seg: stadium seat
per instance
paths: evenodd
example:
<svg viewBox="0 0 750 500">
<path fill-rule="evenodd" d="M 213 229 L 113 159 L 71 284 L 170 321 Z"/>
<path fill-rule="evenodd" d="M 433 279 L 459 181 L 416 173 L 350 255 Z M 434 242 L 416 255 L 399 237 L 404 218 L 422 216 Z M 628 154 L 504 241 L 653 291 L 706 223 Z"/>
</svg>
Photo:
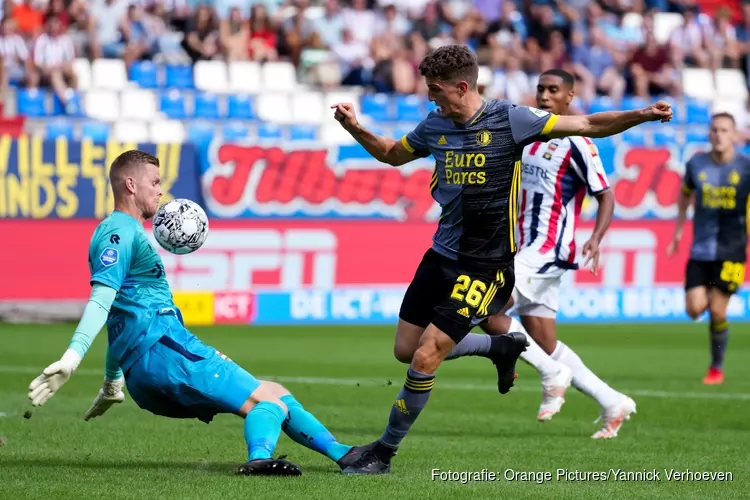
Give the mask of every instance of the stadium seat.
<svg viewBox="0 0 750 500">
<path fill-rule="evenodd" d="M 84 109 L 87 116 L 95 120 L 112 122 L 118 119 L 120 115 L 120 102 L 116 92 L 108 90 L 91 90 L 84 95 Z"/>
<path fill-rule="evenodd" d="M 245 61 L 236 61 L 230 63 L 228 67 L 228 87 L 231 92 L 252 94 L 257 93 L 261 90 L 261 67 L 257 62 Z"/>
<path fill-rule="evenodd" d="M 678 13 L 668 12 L 658 12 L 654 14 L 653 23 L 654 36 L 659 43 L 662 44 L 666 43 L 669 39 L 673 31 L 684 23 L 684 19 L 682 15 Z"/>
<path fill-rule="evenodd" d="M 119 59 L 97 59 L 93 61 L 91 68 L 92 70 L 92 88 L 97 89 L 120 90 L 124 89 L 128 83 L 126 67 L 124 61 Z"/>
<path fill-rule="evenodd" d="M 166 115 L 169 119 L 185 119 L 187 115 L 185 103 L 184 93 L 175 89 L 170 89 L 162 93 L 160 99 L 160 111 Z"/>
<path fill-rule="evenodd" d="M 19 114 L 28 117 L 40 117 L 47 116 L 48 112 L 46 103 L 47 99 L 47 93 L 45 90 L 37 89 L 28 89 L 20 88 L 17 92 L 17 109 Z"/>
<path fill-rule="evenodd" d="M 689 127 L 685 132 L 685 142 L 693 142 L 704 143 L 708 141 L 708 130 L 705 126 L 703 127 Z"/>
<path fill-rule="evenodd" d="M 187 140 L 198 146 L 208 146 L 212 141 L 215 134 L 215 127 L 212 123 L 200 120 L 192 120 L 187 123 Z"/>
<path fill-rule="evenodd" d="M 76 58 L 73 63 L 73 70 L 77 77 L 77 89 L 80 91 L 86 91 L 90 89 L 92 85 L 92 72 L 89 60 L 84 58 Z"/>
<path fill-rule="evenodd" d="M 278 124 L 272 123 L 259 123 L 256 134 L 259 139 L 281 139 L 283 136 L 283 129 Z"/>
<path fill-rule="evenodd" d="M 87 121 L 82 124 L 81 129 L 81 137 L 90 139 L 95 142 L 99 143 L 103 143 L 107 141 L 110 135 L 110 126 L 105 123 L 93 121 Z"/>
<path fill-rule="evenodd" d="M 716 92 L 715 97 L 719 99 L 728 99 L 740 101 L 747 101 L 748 97 L 748 82 L 743 73 L 737 69 L 718 69 L 715 76 L 716 82 Z"/>
<path fill-rule="evenodd" d="M 620 105 L 620 109 L 625 110 L 630 110 L 643 108 L 648 106 L 651 104 L 651 100 L 640 97 L 632 96 L 624 96 Z"/>
<path fill-rule="evenodd" d="M 420 121 L 424 118 L 426 106 L 424 104 L 424 99 L 415 95 L 399 95 L 395 97 L 396 117 L 397 121 Z"/>
<path fill-rule="evenodd" d="M 297 86 L 297 77 L 295 68 L 293 64 L 289 62 L 279 61 L 274 62 L 266 62 L 262 67 L 261 71 L 263 88 L 270 91 L 281 92 L 290 92 L 295 90 Z"/>
<path fill-rule="evenodd" d="M 121 114 L 122 118 L 149 121 L 153 120 L 157 115 L 157 101 L 156 96 L 153 91 L 144 89 L 128 89 L 121 92 Z"/>
<path fill-rule="evenodd" d="M 400 139 L 407 134 L 415 129 L 418 123 L 402 123 L 393 129 L 394 138 Z"/>
<path fill-rule="evenodd" d="M 216 60 L 207 61 L 203 60 L 195 63 L 194 70 L 195 88 L 210 92 L 216 92 L 220 93 L 226 91 L 228 87 L 228 81 L 227 68 L 224 61 Z"/>
<path fill-rule="evenodd" d="M 294 123 L 311 124 L 319 124 L 323 122 L 326 117 L 325 112 L 323 95 L 317 92 L 295 92 L 292 96 L 292 119 Z"/>
<path fill-rule="evenodd" d="M 491 69 L 487 66 L 479 66 L 478 71 L 478 76 L 477 83 L 479 86 L 490 87 L 493 81 L 493 73 Z"/>
<path fill-rule="evenodd" d="M 395 112 L 391 112 L 391 102 L 389 97 L 387 94 L 379 93 L 374 94 L 365 94 L 361 96 L 360 104 L 363 115 L 369 116 L 372 120 L 379 121 L 388 121 L 395 118 Z"/>
<path fill-rule="evenodd" d="M 622 140 L 629 144 L 636 146 L 642 146 L 646 144 L 647 140 L 646 133 L 643 128 L 639 127 L 634 127 L 622 133 Z"/>
<path fill-rule="evenodd" d="M 222 128 L 222 137 L 225 142 L 245 142 L 249 136 L 249 127 L 242 122 L 237 120 L 226 123 Z"/>
<path fill-rule="evenodd" d="M 292 111 L 289 95 L 285 93 L 272 93 L 263 93 L 257 96 L 255 101 L 258 117 L 264 121 L 278 123 L 291 123 Z"/>
<path fill-rule="evenodd" d="M 57 119 L 46 122 L 46 137 L 49 139 L 55 139 L 59 137 L 63 137 L 70 140 L 74 139 L 74 125 L 70 120 L 64 119 Z"/>
<path fill-rule="evenodd" d="M 710 102 L 689 99 L 686 104 L 686 121 L 692 125 L 708 125 L 710 121 L 711 107 Z"/>
<path fill-rule="evenodd" d="M 290 139 L 294 141 L 313 141 L 317 140 L 318 127 L 309 125 L 291 125 L 289 133 Z"/>
<path fill-rule="evenodd" d="M 184 142 L 187 136 L 185 125 L 181 121 L 173 120 L 158 120 L 150 123 L 149 128 L 149 136 L 151 141 L 155 143 L 168 143 L 166 144 L 180 143 Z"/>
<path fill-rule="evenodd" d="M 143 88 L 154 89 L 159 87 L 158 66 L 151 61 L 135 61 L 130 68 L 130 80 L 137 84 Z"/>
<path fill-rule="evenodd" d="M 336 146 L 340 145 L 353 144 L 356 142 L 346 130 L 345 130 L 337 123 L 323 125 L 320 130 L 320 139 L 323 144 L 329 146 Z"/>
<path fill-rule="evenodd" d="M 588 112 L 593 114 L 593 113 L 610 111 L 620 108 L 611 98 L 607 97 L 598 97 L 591 102 Z"/>
<path fill-rule="evenodd" d="M 336 91 L 329 91 L 324 96 L 324 106 L 328 119 L 332 118 L 333 114 L 333 111 L 330 107 L 335 104 L 340 103 L 351 103 L 357 116 L 363 116 L 360 104 L 362 91 L 342 90 L 338 90 Z"/>
<path fill-rule="evenodd" d="M 52 95 L 52 115 L 57 116 L 65 115 L 70 118 L 84 117 L 84 110 L 80 93 L 72 89 L 68 89 L 66 92 L 67 104 L 65 105 L 60 101 L 59 97 L 55 94 Z"/>
<path fill-rule="evenodd" d="M 654 146 L 667 146 L 674 145 L 677 141 L 677 128 L 673 126 L 655 126 L 652 131 L 652 137 Z"/>
<path fill-rule="evenodd" d="M 255 117 L 254 104 L 252 98 L 246 94 L 230 94 L 227 99 L 227 105 L 228 117 L 238 119 L 254 119 Z"/>
<path fill-rule="evenodd" d="M 686 97 L 703 100 L 710 100 L 714 98 L 715 92 L 714 78 L 710 70 L 699 68 L 684 68 L 682 71 L 682 82 L 683 92 Z"/>
<path fill-rule="evenodd" d="M 194 89 L 193 67 L 189 65 L 167 65 L 165 68 L 165 85 L 167 88 L 188 89 Z"/>
<path fill-rule="evenodd" d="M 212 92 L 203 92 L 195 94 L 194 105 L 194 111 L 193 115 L 197 118 L 214 119 L 218 119 L 223 115 L 220 111 L 220 103 L 217 95 Z"/>
<path fill-rule="evenodd" d="M 149 141 L 149 133 L 148 128 L 145 123 L 136 121 L 124 120 L 120 120 L 115 123 L 112 130 L 112 136 L 115 140 L 123 142 L 145 143 Z"/>
</svg>

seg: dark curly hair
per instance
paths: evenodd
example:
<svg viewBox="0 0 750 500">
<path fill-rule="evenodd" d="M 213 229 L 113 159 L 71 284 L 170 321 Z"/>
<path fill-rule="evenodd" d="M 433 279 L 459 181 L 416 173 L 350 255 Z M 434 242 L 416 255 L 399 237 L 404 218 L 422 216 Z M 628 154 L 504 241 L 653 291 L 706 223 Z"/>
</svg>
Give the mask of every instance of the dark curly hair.
<svg viewBox="0 0 750 500">
<path fill-rule="evenodd" d="M 474 55 L 466 46 L 460 45 L 447 45 L 434 50 L 424 57 L 419 66 L 419 71 L 422 76 L 426 78 L 433 78 L 446 81 L 463 80 L 467 81 L 471 89 L 476 88 L 478 76 L 478 64 Z"/>
</svg>

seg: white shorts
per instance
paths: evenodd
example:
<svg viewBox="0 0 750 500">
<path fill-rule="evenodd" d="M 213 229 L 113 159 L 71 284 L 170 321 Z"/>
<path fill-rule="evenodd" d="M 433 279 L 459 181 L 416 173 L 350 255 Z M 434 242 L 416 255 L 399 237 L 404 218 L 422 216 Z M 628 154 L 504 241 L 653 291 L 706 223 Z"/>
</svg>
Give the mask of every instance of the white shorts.
<svg viewBox="0 0 750 500">
<path fill-rule="evenodd" d="M 527 272 L 522 268 L 515 268 L 515 287 L 512 295 L 514 304 L 509 314 L 517 314 L 521 316 L 529 316 L 547 318 L 555 318 L 558 310 L 558 297 L 562 276 L 545 276 Z"/>
</svg>

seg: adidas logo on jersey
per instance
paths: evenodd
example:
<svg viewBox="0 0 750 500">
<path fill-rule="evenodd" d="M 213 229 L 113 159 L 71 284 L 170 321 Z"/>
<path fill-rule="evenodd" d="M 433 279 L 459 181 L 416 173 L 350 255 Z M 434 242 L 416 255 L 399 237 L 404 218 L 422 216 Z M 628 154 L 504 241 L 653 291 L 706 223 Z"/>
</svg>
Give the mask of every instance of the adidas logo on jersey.
<svg viewBox="0 0 750 500">
<path fill-rule="evenodd" d="M 437 144 L 440 145 L 447 145 L 447 141 L 444 135 L 442 135 L 438 141 Z"/>
<path fill-rule="evenodd" d="M 469 319 L 470 315 L 468 307 L 465 307 L 458 310 L 457 313 Z"/>
</svg>

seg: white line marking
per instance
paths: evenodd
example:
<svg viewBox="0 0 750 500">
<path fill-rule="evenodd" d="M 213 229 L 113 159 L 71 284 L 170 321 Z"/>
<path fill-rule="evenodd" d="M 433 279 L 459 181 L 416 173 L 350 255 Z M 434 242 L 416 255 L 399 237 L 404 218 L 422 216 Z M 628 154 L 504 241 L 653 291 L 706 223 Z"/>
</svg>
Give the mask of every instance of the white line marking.
<svg viewBox="0 0 750 500">
<path fill-rule="evenodd" d="M 387 378 L 365 378 L 359 379 L 337 378 L 279 376 L 269 375 L 267 376 L 255 376 L 259 379 L 273 381 L 281 383 L 294 383 L 318 385 L 349 386 L 380 387 L 388 386 Z M 750 400 L 750 393 L 693 392 L 679 392 L 633 389 L 620 391 L 631 396 L 662 398 L 692 399 L 735 400 Z M 492 384 L 472 384 L 451 382 L 442 378 L 436 383 L 436 388 L 451 390 L 478 391 L 486 391 L 497 392 L 496 386 Z M 0 365 L 0 373 L 38 375 L 43 369 L 24 366 Z M 521 384 L 517 383 L 511 391 L 524 392 L 535 392 L 541 394 L 541 386 L 533 384 Z M 80 376 L 93 376 L 104 377 L 103 370 L 81 368 L 74 373 Z M 400 388 L 400 381 L 394 379 L 391 384 L 394 389 Z"/>
</svg>

